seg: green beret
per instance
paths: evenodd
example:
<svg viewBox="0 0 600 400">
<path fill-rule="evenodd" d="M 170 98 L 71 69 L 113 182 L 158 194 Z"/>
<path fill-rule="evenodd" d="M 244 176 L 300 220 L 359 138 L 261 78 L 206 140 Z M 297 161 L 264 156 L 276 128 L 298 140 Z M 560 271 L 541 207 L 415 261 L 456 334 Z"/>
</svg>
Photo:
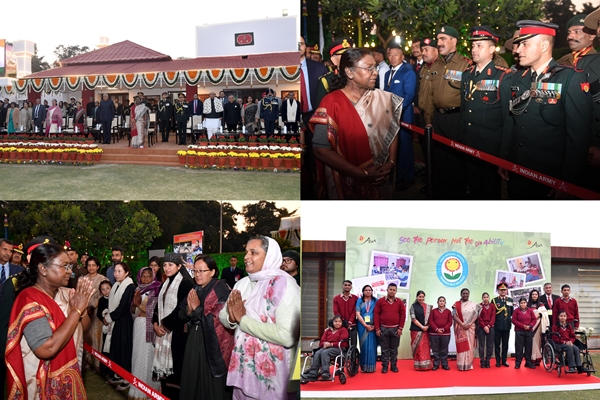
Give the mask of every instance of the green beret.
<svg viewBox="0 0 600 400">
<path fill-rule="evenodd" d="M 437 31 L 436 36 L 440 34 L 445 34 L 449 36 L 453 37 L 457 39 L 459 38 L 459 34 L 457 30 L 454 28 L 450 26 L 443 26 Z"/>
</svg>

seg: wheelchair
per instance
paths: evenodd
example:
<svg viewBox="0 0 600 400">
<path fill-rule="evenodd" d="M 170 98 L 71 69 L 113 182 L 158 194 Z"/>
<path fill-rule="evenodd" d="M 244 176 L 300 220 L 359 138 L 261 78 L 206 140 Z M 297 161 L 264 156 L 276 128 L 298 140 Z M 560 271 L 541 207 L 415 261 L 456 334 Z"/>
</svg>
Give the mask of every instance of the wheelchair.
<svg viewBox="0 0 600 400">
<path fill-rule="evenodd" d="M 556 369 L 559 379 L 564 368 L 566 373 L 567 368 L 565 355 L 563 351 L 560 351 L 560 346 L 552 340 L 552 336 L 559 336 L 557 332 L 552 332 L 548 329 L 543 335 L 542 358 L 543 367 L 549 373 Z M 592 360 L 587 348 L 587 336 L 585 336 L 586 340 L 585 344 L 577 338 L 573 346 L 576 346 L 579 352 L 583 370 L 589 376 L 595 372 Z M 586 334 L 581 332 L 577 334 Z"/>
<path fill-rule="evenodd" d="M 334 382 L 337 375 L 341 384 L 345 384 L 347 380 L 347 376 L 352 377 L 358 373 L 359 367 L 359 352 L 357 347 L 353 345 L 348 347 L 343 347 L 343 343 L 349 343 L 351 339 L 344 339 L 337 345 L 340 350 L 340 354 L 336 355 L 330 364 L 333 364 L 333 373 L 331 374 L 329 379 L 323 379 L 320 377 L 315 380 L 301 377 L 300 382 L 301 384 L 305 384 L 309 382 L 322 381 L 327 381 Z M 302 370 L 304 375 L 308 373 L 309 369 L 307 366 L 308 361 L 312 359 L 317 350 L 319 350 L 318 344 L 319 346 L 320 339 L 313 339 L 310 343 L 311 353 L 304 353 L 305 357 Z M 316 342 L 316 347 L 313 346 Z"/>
</svg>

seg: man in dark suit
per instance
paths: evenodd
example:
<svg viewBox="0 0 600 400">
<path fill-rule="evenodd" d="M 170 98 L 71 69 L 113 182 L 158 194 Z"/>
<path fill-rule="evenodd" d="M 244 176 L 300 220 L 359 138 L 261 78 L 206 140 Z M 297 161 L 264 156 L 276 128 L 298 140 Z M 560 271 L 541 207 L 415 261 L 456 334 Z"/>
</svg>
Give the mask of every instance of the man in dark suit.
<svg viewBox="0 0 600 400">
<path fill-rule="evenodd" d="M 189 112 L 191 116 L 198 115 L 196 116 L 201 116 L 203 113 L 203 105 L 202 101 L 198 98 L 198 94 L 195 93 L 193 97 L 194 97 L 192 101 L 189 104 Z"/>
<path fill-rule="evenodd" d="M 225 280 L 229 287 L 233 288 L 236 283 L 243 278 L 245 274 L 243 270 L 237 267 L 237 262 L 238 262 L 237 258 L 233 256 L 230 260 L 230 266 L 222 270 L 220 278 Z"/>
<path fill-rule="evenodd" d="M 158 117 L 161 134 L 162 138 L 161 142 L 168 142 L 169 138 L 170 128 L 170 121 L 173 114 L 172 108 L 173 104 L 171 100 L 168 97 L 168 93 L 163 91 L 162 98 L 159 102 L 158 107 Z"/>
<path fill-rule="evenodd" d="M 545 294 L 540 296 L 540 300 L 548 311 L 548 316 L 552 322 L 552 308 L 555 302 L 560 299 L 560 296 L 552 294 L 552 283 L 548 282 L 544 284 L 544 290 Z"/>
<path fill-rule="evenodd" d="M 319 78 L 328 72 L 327 68 L 324 64 L 306 58 L 306 43 L 304 38 L 300 36 L 299 45 L 301 73 L 300 77 L 301 97 L 300 101 L 301 105 L 302 119 L 305 130 L 303 143 L 307 146 L 304 155 L 304 166 L 301 170 L 301 199 L 316 199 L 316 193 L 314 190 L 314 186 L 316 171 L 316 161 L 313 154 L 312 147 L 312 142 L 313 134 L 308 127 L 308 122 L 319 105 L 316 104 L 317 84 Z"/>
<path fill-rule="evenodd" d="M 92 117 L 94 108 L 95 106 L 94 97 L 89 97 L 89 100 L 87 104 L 86 105 L 86 116 L 88 117 Z"/>
<path fill-rule="evenodd" d="M 34 125 L 37 129 L 38 134 L 43 132 L 43 124 L 46 118 L 47 109 L 41 103 L 40 98 L 36 99 L 36 104 L 33 108 L 32 113 L 32 117 Z"/>
<path fill-rule="evenodd" d="M 585 72 L 565 66 L 558 65 L 552 57 L 552 51 L 558 25 L 527 20 L 517 22 L 521 35 L 514 40 L 521 64 L 526 69 L 511 74 L 502 80 L 500 98 L 511 99 L 505 120 L 502 141 L 500 148 L 500 157 L 516 164 L 567 183 L 580 184 L 592 136 L 593 103 L 587 76 Z M 511 199 L 563 199 L 568 197 L 565 192 L 553 189 L 536 181 L 514 173 L 509 177 L 510 172 L 501 168 L 499 172 L 502 178 L 508 181 L 508 194 Z"/>
<path fill-rule="evenodd" d="M 115 115 L 115 106 L 114 102 L 110 100 L 108 94 L 104 94 L 101 102 L 100 103 L 97 117 L 98 117 L 102 125 L 103 133 L 103 144 L 110 144 L 111 132 L 111 124 L 113 119 Z"/>
<path fill-rule="evenodd" d="M 416 93 L 417 81 L 416 75 L 409 63 L 404 63 L 404 56 L 400 45 L 393 40 L 388 47 L 388 58 L 390 62 L 390 70 L 384 74 L 384 90 L 395 94 L 404 99 L 402 109 L 401 121 L 411 124 L 414 122 L 414 110 L 412 104 Z M 402 127 L 399 134 L 399 143 L 396 163 L 397 167 L 397 177 L 396 175 L 397 190 L 404 190 L 411 186 L 415 181 L 414 160 L 414 151 L 412 143 L 412 132 Z"/>
<path fill-rule="evenodd" d="M 8 111 L 10 107 L 9 99 L 7 97 L 2 104 L 0 106 L 0 127 L 4 127 Z"/>
<path fill-rule="evenodd" d="M 12 256 L 13 248 L 13 244 L 8 239 L 0 239 L 0 285 L 4 284 L 8 277 L 22 271 L 23 269 L 22 267 L 9 263 Z M 0 299 L 2 295 L 0 291 Z"/>
<path fill-rule="evenodd" d="M 294 92 L 289 92 L 286 100 L 283 100 L 281 107 L 281 113 L 282 121 L 285 125 L 287 127 L 288 133 L 294 133 L 298 132 L 298 125 L 300 121 L 301 110 L 301 106 L 299 102 L 294 99 Z"/>
</svg>

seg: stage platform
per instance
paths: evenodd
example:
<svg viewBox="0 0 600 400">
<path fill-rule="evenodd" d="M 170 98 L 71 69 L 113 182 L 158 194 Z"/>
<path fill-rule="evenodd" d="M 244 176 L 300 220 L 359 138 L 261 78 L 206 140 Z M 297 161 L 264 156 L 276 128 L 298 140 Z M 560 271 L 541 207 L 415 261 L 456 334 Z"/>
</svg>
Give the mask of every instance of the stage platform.
<svg viewBox="0 0 600 400">
<path fill-rule="evenodd" d="M 96 164 L 129 164 L 159 166 L 180 166 L 177 154 L 177 150 L 187 150 L 187 146 L 181 145 L 177 145 L 175 135 L 171 134 L 169 138 L 169 142 L 164 143 L 160 141 L 149 147 L 146 142 L 143 149 L 130 148 L 126 137 L 115 143 L 108 144 L 99 144 L 98 146 L 103 149 L 102 159 Z"/>
<path fill-rule="evenodd" d="M 494 362 L 489 369 L 481 369 L 477 358 L 471 371 L 458 371 L 455 360 L 448 363 L 451 369 L 447 371 L 440 368 L 436 371 L 414 371 L 412 360 L 402 360 L 398 362 L 399 373 L 388 372 L 384 374 L 380 373 L 381 363 L 377 364 L 377 371 L 373 373 L 359 373 L 353 377 L 348 377 L 346 385 L 342 385 L 337 377 L 335 382 L 313 382 L 301 385 L 301 398 L 359 398 L 366 399 L 380 397 L 402 397 L 498 394 L 588 390 L 600 389 L 600 378 L 583 374 L 562 374 L 559 379 L 556 371 L 548 372 L 541 366 L 533 370 L 525 368 L 514 369 L 514 359 L 509 360 L 510 367 L 496 367 Z"/>
</svg>

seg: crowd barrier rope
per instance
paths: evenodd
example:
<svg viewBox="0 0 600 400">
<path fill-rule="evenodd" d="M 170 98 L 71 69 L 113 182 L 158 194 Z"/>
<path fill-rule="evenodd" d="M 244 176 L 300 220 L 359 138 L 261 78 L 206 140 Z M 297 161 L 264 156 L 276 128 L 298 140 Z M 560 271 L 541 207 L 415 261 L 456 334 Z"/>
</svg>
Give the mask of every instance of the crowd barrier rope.
<svg viewBox="0 0 600 400">
<path fill-rule="evenodd" d="M 600 199 L 600 193 L 595 192 L 579 186 L 519 165 L 481 151 L 458 142 L 452 140 L 438 134 L 432 132 L 432 139 L 443 144 L 458 150 L 473 157 L 475 157 L 514 173 L 543 184 L 552 188 L 583 199 L 592 200 L 596 200 Z M 401 126 L 419 134 L 424 135 L 425 133 L 424 129 L 414 125 L 403 122 L 401 122 Z"/>
<path fill-rule="evenodd" d="M 145 383 L 102 354 L 86 343 L 84 343 L 84 350 L 85 350 L 121 377 L 128 381 L 131 385 L 135 387 L 151 399 L 160 400 L 170 400 L 162 394 L 156 391 Z"/>
</svg>

